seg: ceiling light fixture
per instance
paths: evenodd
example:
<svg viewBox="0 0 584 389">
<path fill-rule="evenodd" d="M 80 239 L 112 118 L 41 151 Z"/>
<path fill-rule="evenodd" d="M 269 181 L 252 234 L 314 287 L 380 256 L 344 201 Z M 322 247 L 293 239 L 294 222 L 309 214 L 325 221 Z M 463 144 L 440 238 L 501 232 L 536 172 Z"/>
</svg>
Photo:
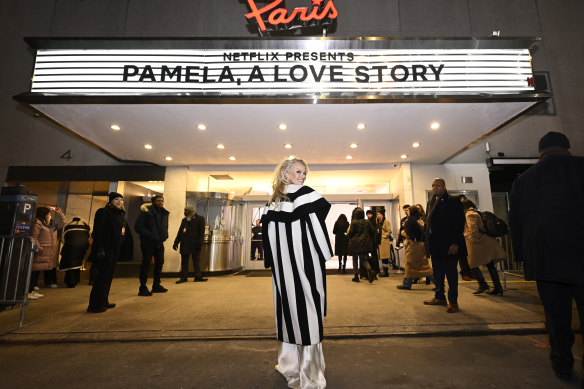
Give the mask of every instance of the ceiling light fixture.
<svg viewBox="0 0 584 389">
<path fill-rule="evenodd" d="M 154 147 L 153 146 L 149 144 L 145 144 L 144 147 L 146 149 L 150 150 Z"/>
<path fill-rule="evenodd" d="M 218 144 L 216 147 L 221 150 L 225 149 L 225 145 L 221 144 Z"/>
<path fill-rule="evenodd" d="M 121 130 L 121 127 L 120 126 L 116 124 L 112 124 L 111 126 L 110 124 L 110 128 L 115 131 L 117 131 Z"/>
<path fill-rule="evenodd" d="M 201 123 L 202 124 L 198 124 L 197 127 L 198 129 L 202 131 L 206 131 L 207 130 L 207 126 L 206 125 Z"/>
<path fill-rule="evenodd" d="M 422 145 L 418 142 L 414 142 L 412 145 L 413 148 L 418 148 Z"/>
<path fill-rule="evenodd" d="M 280 124 L 278 128 L 281 130 L 287 130 L 288 126 L 284 123 L 283 123 L 281 124 Z"/>
<path fill-rule="evenodd" d="M 287 149 L 291 149 L 293 146 L 290 144 L 286 144 L 283 146 Z"/>
<path fill-rule="evenodd" d="M 401 159 L 406 159 L 408 156 L 406 154 L 402 154 L 401 157 Z"/>
<path fill-rule="evenodd" d="M 353 143 L 349 146 L 354 149 L 358 147 L 358 144 L 354 143 Z"/>
<path fill-rule="evenodd" d="M 348 160 L 350 160 L 354 158 L 350 155 L 348 155 L 344 158 Z"/>
<path fill-rule="evenodd" d="M 290 160 L 291 160 L 295 159 L 295 156 L 293 155 L 291 155 L 287 158 Z"/>
<path fill-rule="evenodd" d="M 168 156 L 164 158 L 168 161 L 172 161 L 173 158 L 169 156 Z"/>
<path fill-rule="evenodd" d="M 364 123 L 360 123 L 357 125 L 357 129 L 362 130 L 366 128 L 366 124 Z"/>
<path fill-rule="evenodd" d="M 231 156 L 230 155 L 229 160 L 234 161 L 237 159 L 233 156 Z"/>
<path fill-rule="evenodd" d="M 440 123 L 436 122 L 432 122 L 430 127 L 431 129 L 436 130 L 440 128 Z"/>
</svg>

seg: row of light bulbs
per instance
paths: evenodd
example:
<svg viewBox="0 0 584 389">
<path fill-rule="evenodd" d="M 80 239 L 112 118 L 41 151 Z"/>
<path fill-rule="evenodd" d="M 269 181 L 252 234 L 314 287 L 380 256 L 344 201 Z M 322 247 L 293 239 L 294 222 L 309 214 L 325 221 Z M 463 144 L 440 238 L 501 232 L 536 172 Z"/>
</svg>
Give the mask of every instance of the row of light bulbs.
<svg viewBox="0 0 584 389">
<path fill-rule="evenodd" d="M 431 130 L 436 130 L 440 128 L 440 124 L 437 122 L 433 122 L 430 126 Z M 202 123 L 197 124 L 197 128 L 202 131 L 206 131 L 208 129 L 206 125 Z M 117 131 L 121 130 L 120 126 L 116 124 L 109 125 L 112 130 Z M 285 123 L 281 123 L 278 127 L 280 130 L 284 131 L 288 129 L 288 127 Z M 360 123 L 356 126 L 358 130 L 362 130 L 366 128 L 366 123 Z M 418 142 L 414 142 L 412 145 L 413 148 L 418 148 L 422 145 Z M 153 146 L 149 144 L 145 144 L 144 147 L 145 149 L 149 150 L 153 149 Z M 221 150 L 225 149 L 225 145 L 219 143 L 216 147 Z M 356 149 L 358 146 L 358 144 L 352 143 L 349 148 Z M 283 148 L 290 149 L 293 147 L 291 144 L 285 144 Z M 407 159 L 407 154 L 403 154 L 399 157 L 402 159 Z M 352 155 L 348 155 L 344 158 L 348 160 L 353 159 Z M 172 161 L 173 157 L 167 156 L 166 155 L 165 160 Z M 233 161 L 237 159 L 233 155 L 228 158 Z M 292 154 L 288 159 L 293 159 L 294 157 Z"/>
</svg>

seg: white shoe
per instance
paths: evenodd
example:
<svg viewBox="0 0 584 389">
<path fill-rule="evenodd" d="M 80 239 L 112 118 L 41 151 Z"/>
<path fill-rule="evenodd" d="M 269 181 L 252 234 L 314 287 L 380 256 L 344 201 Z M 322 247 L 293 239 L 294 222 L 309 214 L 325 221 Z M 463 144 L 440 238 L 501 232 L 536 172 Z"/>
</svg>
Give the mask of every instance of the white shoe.
<svg viewBox="0 0 584 389">
<path fill-rule="evenodd" d="M 40 288 L 37 286 L 36 285 L 33 289 L 34 291 L 38 291 Z"/>
<path fill-rule="evenodd" d="M 49 288 L 58 288 L 58 285 L 55 283 L 48 285 Z"/>
<path fill-rule="evenodd" d="M 35 292 L 31 292 L 27 294 L 27 299 L 30 300 L 35 300 L 39 298 L 40 297 L 38 297 L 33 294 Z"/>
<path fill-rule="evenodd" d="M 28 294 L 31 295 L 36 299 L 44 297 L 44 295 L 36 291 L 34 291 Z"/>
</svg>

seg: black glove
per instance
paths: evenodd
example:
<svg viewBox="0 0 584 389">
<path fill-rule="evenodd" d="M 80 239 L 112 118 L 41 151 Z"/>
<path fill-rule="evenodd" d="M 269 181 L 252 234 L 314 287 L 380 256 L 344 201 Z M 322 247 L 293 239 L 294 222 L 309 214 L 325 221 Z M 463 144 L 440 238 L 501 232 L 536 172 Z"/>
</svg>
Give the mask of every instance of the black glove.
<svg viewBox="0 0 584 389">
<path fill-rule="evenodd" d="M 175 245 L 174 243 L 173 248 L 175 251 L 178 249 L 178 245 L 176 244 Z"/>
</svg>

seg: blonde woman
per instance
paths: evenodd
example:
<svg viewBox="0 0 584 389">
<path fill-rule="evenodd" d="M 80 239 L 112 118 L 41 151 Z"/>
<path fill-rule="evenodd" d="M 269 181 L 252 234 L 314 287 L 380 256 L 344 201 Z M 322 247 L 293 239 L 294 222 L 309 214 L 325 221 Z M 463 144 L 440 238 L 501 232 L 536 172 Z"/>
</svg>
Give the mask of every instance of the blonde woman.
<svg viewBox="0 0 584 389">
<path fill-rule="evenodd" d="M 303 185 L 308 171 L 307 163 L 300 159 L 288 159 L 281 162 L 276 170 L 273 185 L 274 193 L 262 217 L 263 240 L 265 267 L 272 269 L 273 288 L 277 338 L 282 342 L 276 368 L 286 379 L 290 388 L 326 388 L 324 357 L 322 351 L 323 327 L 323 318 L 326 313 L 326 292 L 325 261 L 332 257 L 332 251 L 325 223 L 325 219 L 330 209 L 330 204 L 310 187 Z"/>
</svg>

